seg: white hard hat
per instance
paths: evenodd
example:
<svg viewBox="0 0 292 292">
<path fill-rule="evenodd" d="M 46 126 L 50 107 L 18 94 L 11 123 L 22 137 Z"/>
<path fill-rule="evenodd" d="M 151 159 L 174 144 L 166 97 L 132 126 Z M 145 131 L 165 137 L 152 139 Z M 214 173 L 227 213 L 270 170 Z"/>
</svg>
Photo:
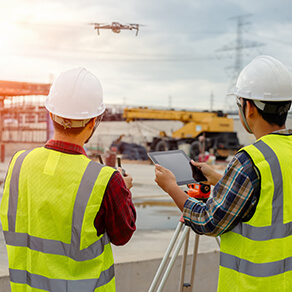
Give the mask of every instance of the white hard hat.
<svg viewBox="0 0 292 292">
<path fill-rule="evenodd" d="M 105 106 L 103 102 L 103 93 L 101 85 L 98 79 L 90 72 L 85 69 L 80 67 L 62 73 L 54 82 L 50 90 L 50 92 L 45 103 L 46 109 L 55 116 L 67 119 L 78 120 L 84 120 L 99 116 L 105 111 Z"/>
<path fill-rule="evenodd" d="M 248 99 L 265 102 L 266 101 L 275 102 L 292 101 L 292 78 L 290 73 L 286 67 L 278 60 L 270 56 L 261 55 L 255 58 L 245 67 L 244 67 L 239 76 L 237 81 L 235 90 L 231 94 Z"/>
</svg>

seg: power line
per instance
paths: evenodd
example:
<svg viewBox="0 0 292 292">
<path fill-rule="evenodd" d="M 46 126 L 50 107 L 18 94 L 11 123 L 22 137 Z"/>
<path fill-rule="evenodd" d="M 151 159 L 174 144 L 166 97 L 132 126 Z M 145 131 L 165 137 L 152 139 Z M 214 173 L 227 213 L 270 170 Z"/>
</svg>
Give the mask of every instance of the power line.
<svg viewBox="0 0 292 292">
<path fill-rule="evenodd" d="M 228 91 L 229 92 L 234 89 L 236 82 L 238 76 L 243 67 L 243 50 L 263 46 L 264 44 L 257 42 L 244 40 L 243 37 L 243 28 L 247 25 L 251 23 L 246 21 L 246 19 L 252 15 L 250 14 L 245 14 L 247 15 L 243 15 L 231 18 L 231 19 L 235 19 L 237 22 L 236 37 L 235 42 L 229 45 L 227 45 L 217 51 L 217 52 L 221 52 L 234 51 L 234 65 L 230 68 L 232 68 L 232 71 L 231 78 L 229 86 Z"/>
<path fill-rule="evenodd" d="M 278 43 L 283 44 L 288 46 L 292 46 L 292 42 L 289 42 L 273 38 L 260 35 L 255 33 L 249 32 L 248 33 L 248 34 L 258 37 L 262 38 Z"/>
</svg>

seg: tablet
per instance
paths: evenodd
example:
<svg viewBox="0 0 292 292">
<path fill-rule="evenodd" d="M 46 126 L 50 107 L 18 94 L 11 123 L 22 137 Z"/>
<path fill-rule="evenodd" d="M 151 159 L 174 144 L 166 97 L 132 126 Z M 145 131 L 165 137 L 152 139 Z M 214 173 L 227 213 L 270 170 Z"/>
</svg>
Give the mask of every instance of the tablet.
<svg viewBox="0 0 292 292">
<path fill-rule="evenodd" d="M 153 162 L 154 164 L 158 164 L 172 171 L 176 178 L 177 184 L 180 185 L 197 183 L 194 179 L 192 174 L 192 170 L 190 164 L 189 164 L 191 159 L 189 158 L 183 150 L 169 150 L 171 151 L 167 151 L 151 152 L 147 153 L 149 157 Z"/>
</svg>

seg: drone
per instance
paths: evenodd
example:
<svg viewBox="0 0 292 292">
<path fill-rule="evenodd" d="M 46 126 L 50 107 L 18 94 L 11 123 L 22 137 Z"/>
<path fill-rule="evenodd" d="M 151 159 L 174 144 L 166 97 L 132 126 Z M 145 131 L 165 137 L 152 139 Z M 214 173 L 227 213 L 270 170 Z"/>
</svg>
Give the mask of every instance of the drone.
<svg viewBox="0 0 292 292">
<path fill-rule="evenodd" d="M 99 30 L 102 29 L 110 29 L 115 33 L 120 33 L 122 29 L 123 30 L 136 30 L 136 37 L 138 34 L 139 28 L 139 24 L 126 24 L 124 25 L 118 22 L 112 22 L 111 24 L 97 23 L 91 23 L 97 31 L 98 35 L 100 35 Z"/>
</svg>

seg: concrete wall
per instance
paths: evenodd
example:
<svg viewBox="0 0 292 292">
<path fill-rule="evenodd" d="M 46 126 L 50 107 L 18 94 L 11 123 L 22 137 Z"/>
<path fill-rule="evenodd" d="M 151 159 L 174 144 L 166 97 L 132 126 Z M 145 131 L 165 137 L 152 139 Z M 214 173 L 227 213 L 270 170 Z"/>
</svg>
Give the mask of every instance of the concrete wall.
<svg viewBox="0 0 292 292">
<path fill-rule="evenodd" d="M 160 259 L 146 261 L 126 263 L 116 265 L 116 276 L 117 292 L 138 292 L 148 291 L 151 285 L 161 261 Z M 208 253 L 202 253 L 198 254 L 196 268 L 194 286 L 192 290 L 190 289 L 187 291 L 216 292 L 217 287 L 219 264 L 219 252 L 210 252 Z M 180 281 L 181 263 L 181 256 L 179 256 L 176 261 L 170 274 L 165 284 L 163 291 L 171 292 L 172 291 L 178 291 Z M 190 283 L 190 277 L 192 256 L 188 255 L 185 278 L 185 283 Z M 160 283 L 159 280 L 156 290 Z"/>
<path fill-rule="evenodd" d="M 0 292 L 10 292 L 10 288 L 9 277 L 7 276 L 0 276 Z"/>
<path fill-rule="evenodd" d="M 115 265 L 116 279 L 117 292 L 146 292 L 150 287 L 162 258 L 149 260 L 125 263 L 120 263 Z M 216 292 L 217 287 L 219 260 L 219 252 L 213 251 L 215 252 L 202 253 L 198 254 L 196 266 L 195 280 L 193 289 L 188 289 L 188 291 L 213 292 Z M 181 256 L 179 256 L 176 261 L 162 291 L 169 292 L 178 291 L 180 279 L 181 263 Z M 10 292 L 9 277 L 8 276 L 0 277 L 0 292 Z M 192 260 L 192 255 L 188 255 L 185 278 L 185 282 L 189 283 L 190 279 L 191 264 Z M 157 288 L 160 282 L 158 282 Z"/>
</svg>

